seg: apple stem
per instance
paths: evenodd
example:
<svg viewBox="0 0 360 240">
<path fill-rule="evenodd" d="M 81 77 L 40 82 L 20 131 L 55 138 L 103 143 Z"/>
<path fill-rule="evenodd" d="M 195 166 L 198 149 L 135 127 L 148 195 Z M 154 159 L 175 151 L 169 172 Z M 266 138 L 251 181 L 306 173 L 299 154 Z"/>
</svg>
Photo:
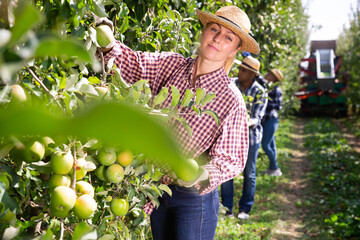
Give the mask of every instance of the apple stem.
<svg viewBox="0 0 360 240">
<path fill-rule="evenodd" d="M 35 81 L 39 83 L 39 84 L 51 98 L 55 99 L 54 100 L 63 112 L 64 113 L 66 113 L 59 101 L 55 98 L 55 95 L 54 97 L 43 83 L 35 74 L 26 63 L 25 65 L 27 69 L 34 79 Z"/>
</svg>

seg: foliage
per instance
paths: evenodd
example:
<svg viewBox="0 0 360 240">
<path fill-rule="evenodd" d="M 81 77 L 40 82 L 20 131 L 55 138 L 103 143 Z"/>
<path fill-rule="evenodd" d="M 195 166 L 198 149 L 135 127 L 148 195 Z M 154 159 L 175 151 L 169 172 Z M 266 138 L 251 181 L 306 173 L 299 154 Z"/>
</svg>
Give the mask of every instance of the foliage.
<svg viewBox="0 0 360 240">
<path fill-rule="evenodd" d="M 156 96 L 152 96 L 146 82 L 141 81 L 132 86 L 127 85 L 110 65 L 105 67 L 95 58 L 97 45 L 93 13 L 101 17 L 108 17 L 114 22 L 116 38 L 135 50 L 150 51 L 175 51 L 187 57 L 196 55 L 202 28 L 196 16 L 196 9 L 214 12 L 221 6 L 232 4 L 240 6 L 250 17 L 252 24 L 252 33 L 261 46 L 262 52 L 259 56 L 264 70 L 269 67 L 281 68 L 287 77 L 284 82 L 286 110 L 294 107 L 292 90 L 296 80 L 296 67 L 306 42 L 305 25 L 306 20 L 299 0 L 243 1 L 205 1 L 201 0 L 179 1 L 162 0 L 158 1 L 145 0 L 141 1 L 121 0 L 96 1 L 90 0 L 65 1 L 55 0 L 13 1 L 5 0 L 2 6 L 0 28 L 0 107 L 6 110 L 1 112 L 1 121 L 10 122 L 8 129 L 2 127 L 2 132 L 16 130 L 18 135 L 0 139 L 1 172 L 10 185 L 1 184 L 0 197 L 2 201 L 0 212 L 1 218 L 11 212 L 16 213 L 17 220 L 11 217 L 10 226 L 2 223 L 0 231 L 7 236 L 16 235 L 20 237 L 42 234 L 44 238 L 60 237 L 65 232 L 64 238 L 87 236 L 91 238 L 147 238 L 150 234 L 148 222 L 141 208 L 147 196 L 156 206 L 156 197 L 168 190 L 158 180 L 164 172 L 146 160 L 162 157 L 147 151 L 152 145 L 135 143 L 136 139 L 142 136 L 144 130 L 135 126 L 123 128 L 129 125 L 123 117 L 135 112 L 125 106 L 131 106 L 151 114 L 151 118 L 142 118 L 145 129 L 149 130 L 152 122 L 165 121 L 169 117 L 175 117 L 186 125 L 174 110 L 179 105 L 192 108 L 195 114 L 209 114 L 217 120 L 216 112 L 203 112 L 202 107 L 214 98 L 214 94 L 200 90 L 195 94 L 188 93 L 182 101 L 173 93 L 174 98 L 170 109 L 159 110 L 157 106 L 166 99 L 168 89 L 164 89 Z M 72 215 L 64 220 L 52 217 L 48 211 L 49 198 L 48 187 L 50 154 L 37 163 L 27 163 L 16 161 L 8 154 L 14 146 L 24 144 L 30 139 L 36 139 L 52 132 L 55 143 L 49 147 L 51 154 L 56 150 L 75 150 L 75 158 L 90 157 L 97 164 L 96 158 L 99 150 L 117 137 L 115 148 L 119 151 L 131 147 L 135 155 L 133 163 L 125 169 L 125 179 L 119 184 L 103 183 L 90 168 L 85 178 L 95 188 L 98 210 L 87 223 L 81 222 Z M 88 104 L 111 107 L 97 116 L 97 121 L 56 129 L 53 124 L 80 119 L 81 114 L 92 114 Z M 131 211 L 124 217 L 114 217 L 109 209 L 109 197 L 128 197 Z M 25 108 L 14 108 L 17 115 L 11 115 L 12 87 L 15 83 L 23 87 L 32 101 L 23 104 Z M 157 149 L 159 154 L 166 158 L 173 148 L 170 141 L 165 147 Z M 121 134 L 136 136 L 135 140 L 119 141 Z M 123 131 L 119 135 L 104 139 L 112 129 Z M 114 124 L 103 120 L 119 120 L 120 128 L 115 128 Z M 117 106 L 110 106 L 103 102 L 116 101 Z M 72 134 L 64 136 L 69 130 Z M 192 130 L 186 127 L 190 135 Z M 46 111 L 41 111 L 45 105 Z"/>
<path fill-rule="evenodd" d="M 310 134 L 306 140 L 305 146 L 309 148 L 310 152 L 310 158 L 313 159 L 312 168 L 312 178 L 320 199 L 320 207 L 322 212 L 326 210 L 326 217 L 322 218 L 328 229 L 329 233 L 337 239 L 360 237 L 359 219 L 360 209 L 360 203 L 357 192 L 360 184 L 360 175 L 359 154 L 352 152 L 350 147 L 347 143 L 345 139 L 341 137 L 339 131 L 336 126 L 326 119 L 316 119 L 305 127 L 305 131 Z"/>
<path fill-rule="evenodd" d="M 349 86 L 347 94 L 351 105 L 353 113 L 358 113 L 360 108 L 359 102 L 360 102 L 359 96 L 360 86 L 360 79 L 359 81 L 360 71 L 358 67 L 357 67 L 360 63 L 360 38 L 359 34 L 360 30 L 360 12 L 355 12 L 350 22 L 350 25 L 348 29 L 344 28 L 343 32 L 340 36 L 337 42 L 337 55 L 342 57 L 342 73 L 348 75 L 349 79 Z"/>
</svg>

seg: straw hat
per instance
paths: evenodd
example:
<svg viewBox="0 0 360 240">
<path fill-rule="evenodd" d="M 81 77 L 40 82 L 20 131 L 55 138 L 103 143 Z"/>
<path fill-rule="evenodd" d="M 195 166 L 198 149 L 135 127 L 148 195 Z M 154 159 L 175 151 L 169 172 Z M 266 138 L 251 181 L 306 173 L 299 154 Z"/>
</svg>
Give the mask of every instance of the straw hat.
<svg viewBox="0 0 360 240">
<path fill-rule="evenodd" d="M 240 66 L 241 67 L 251 71 L 257 74 L 257 75 L 261 73 L 259 72 L 260 66 L 260 62 L 256 59 L 249 55 L 245 58 L 244 58 L 242 62 L 238 62 L 240 61 L 236 60 L 235 63 L 238 63 Z"/>
<path fill-rule="evenodd" d="M 283 76 L 282 72 L 278 69 L 271 69 L 270 71 L 273 75 L 274 73 L 274 75 L 278 81 L 281 81 L 282 80 Z"/>
<path fill-rule="evenodd" d="M 198 17 L 204 27 L 208 25 L 207 24 L 212 22 L 217 23 L 227 28 L 233 32 L 241 38 L 242 44 L 240 48 L 241 51 L 245 51 L 256 54 L 260 53 L 260 49 L 258 44 L 249 34 L 251 26 L 251 23 L 246 13 L 237 7 L 235 6 L 226 6 L 219 9 L 214 15 L 200 10 L 196 10 Z"/>
</svg>

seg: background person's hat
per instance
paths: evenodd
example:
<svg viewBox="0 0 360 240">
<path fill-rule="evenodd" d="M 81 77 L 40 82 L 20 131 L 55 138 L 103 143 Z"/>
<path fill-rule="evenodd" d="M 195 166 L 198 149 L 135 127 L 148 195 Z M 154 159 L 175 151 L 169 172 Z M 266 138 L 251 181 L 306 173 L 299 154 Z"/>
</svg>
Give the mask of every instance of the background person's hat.
<svg viewBox="0 0 360 240">
<path fill-rule="evenodd" d="M 282 80 L 283 76 L 282 72 L 278 69 L 271 69 L 270 71 L 273 75 L 274 73 L 274 75 L 278 81 L 281 81 Z"/>
<path fill-rule="evenodd" d="M 240 67 L 244 68 L 253 72 L 257 74 L 258 75 L 260 74 L 259 69 L 260 71 L 260 62 L 256 59 L 250 55 L 246 57 L 241 62 L 237 60 L 235 60 L 235 63 L 239 64 Z"/>
<path fill-rule="evenodd" d="M 251 23 L 246 13 L 239 8 L 235 6 L 226 6 L 219 9 L 214 15 L 203 11 L 197 10 L 196 11 L 199 19 L 205 28 L 207 24 L 212 22 L 217 23 L 229 29 L 239 36 L 242 42 L 240 49 L 242 51 L 247 51 L 251 53 L 258 54 L 260 51 L 259 45 L 249 34 L 251 26 Z"/>
</svg>

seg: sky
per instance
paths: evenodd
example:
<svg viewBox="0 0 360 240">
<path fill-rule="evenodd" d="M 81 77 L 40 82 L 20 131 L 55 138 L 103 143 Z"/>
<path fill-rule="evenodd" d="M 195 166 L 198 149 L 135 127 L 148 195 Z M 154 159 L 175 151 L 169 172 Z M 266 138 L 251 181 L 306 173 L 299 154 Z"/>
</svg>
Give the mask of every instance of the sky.
<svg viewBox="0 0 360 240">
<path fill-rule="evenodd" d="M 350 19 L 353 15 L 351 14 L 356 10 L 358 0 L 302 0 L 302 5 L 306 8 L 306 12 L 310 17 L 309 21 L 310 23 L 310 27 L 314 25 L 322 25 L 321 29 L 317 30 L 312 29 L 310 35 L 310 40 L 333 40 L 337 39 L 339 35 L 342 31 L 344 25 L 348 27 L 349 25 Z"/>
</svg>

